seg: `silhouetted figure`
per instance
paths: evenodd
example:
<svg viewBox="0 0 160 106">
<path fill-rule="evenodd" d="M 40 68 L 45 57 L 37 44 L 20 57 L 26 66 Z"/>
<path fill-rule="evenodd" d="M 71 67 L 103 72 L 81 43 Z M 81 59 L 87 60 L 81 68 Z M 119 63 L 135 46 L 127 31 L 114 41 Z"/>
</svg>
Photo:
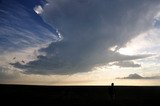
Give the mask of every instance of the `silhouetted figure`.
<svg viewBox="0 0 160 106">
<path fill-rule="evenodd" d="M 115 99 L 115 90 L 114 83 L 111 83 L 111 86 L 109 88 L 109 94 L 111 99 L 112 105 L 114 105 Z"/>
</svg>

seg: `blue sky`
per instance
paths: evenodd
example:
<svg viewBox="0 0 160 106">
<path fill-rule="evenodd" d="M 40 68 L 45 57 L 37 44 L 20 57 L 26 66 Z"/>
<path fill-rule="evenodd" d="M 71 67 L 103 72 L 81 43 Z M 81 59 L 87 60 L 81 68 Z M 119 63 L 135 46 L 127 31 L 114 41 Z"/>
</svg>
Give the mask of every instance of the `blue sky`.
<svg viewBox="0 0 160 106">
<path fill-rule="evenodd" d="M 160 41 L 159 37 L 160 9 L 160 2 L 157 0 L 149 1 L 151 0 L 136 0 L 132 1 L 124 0 L 116 0 L 114 1 L 108 0 L 36 0 L 1 0 L 0 5 L 0 79 L 0 83 L 10 83 L 33 84 L 54 84 L 58 85 L 69 84 L 77 85 L 93 84 L 98 85 L 114 82 L 120 85 L 127 85 L 134 81 L 133 85 L 159 85 L 160 74 L 159 67 L 159 46 Z M 138 79 L 131 75 L 139 75 L 142 79 Z M 147 80 L 149 80 L 147 84 Z"/>
</svg>

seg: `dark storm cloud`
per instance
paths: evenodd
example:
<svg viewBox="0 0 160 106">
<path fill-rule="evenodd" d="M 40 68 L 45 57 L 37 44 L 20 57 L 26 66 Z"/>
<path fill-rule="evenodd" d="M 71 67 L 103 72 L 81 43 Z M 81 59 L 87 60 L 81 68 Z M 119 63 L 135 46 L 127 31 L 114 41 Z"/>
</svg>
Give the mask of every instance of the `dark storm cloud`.
<svg viewBox="0 0 160 106">
<path fill-rule="evenodd" d="M 141 67 L 141 64 L 137 64 L 132 61 L 118 61 L 120 62 L 116 62 L 112 65 L 115 65 L 121 67 L 133 67 L 131 68 Z"/>
<path fill-rule="evenodd" d="M 50 25 L 57 28 L 63 36 L 63 40 L 59 42 L 55 42 L 51 44 L 46 48 L 39 50 L 45 52 L 46 52 L 46 56 L 39 56 L 38 60 L 32 61 L 25 65 L 21 65 L 20 63 L 11 64 L 16 67 L 23 68 L 25 73 L 42 74 L 71 74 L 81 72 L 90 71 L 95 65 L 100 64 L 105 64 L 113 61 L 132 60 L 147 57 L 147 55 L 142 55 L 130 56 L 122 55 L 118 53 L 107 50 L 111 47 L 116 45 L 120 48 L 127 42 L 136 35 L 150 28 L 153 17 L 157 11 L 156 7 L 159 3 L 158 1 L 140 0 L 135 0 L 131 1 L 125 0 L 118 0 L 114 1 L 110 0 L 48 0 L 49 5 L 44 6 L 44 10 L 42 16 L 43 19 Z"/>
<path fill-rule="evenodd" d="M 139 74 L 133 73 L 135 74 L 131 74 L 126 77 L 120 78 L 116 78 L 119 79 L 160 79 L 160 76 L 156 76 L 146 77 L 140 76 Z"/>
<path fill-rule="evenodd" d="M 25 65 L 23 65 L 20 63 L 19 62 L 15 63 L 10 63 L 10 64 L 15 66 L 15 67 L 24 69 L 26 71 L 23 73 L 32 74 L 72 74 L 80 72 L 90 71 L 95 65 L 100 64 L 105 64 L 111 62 L 118 61 L 122 61 L 139 59 L 148 57 L 151 55 L 133 55 L 135 56 L 122 55 L 118 53 L 111 52 L 111 51 L 106 54 L 105 55 L 104 57 L 97 57 L 95 62 L 95 56 L 94 58 L 89 56 L 85 57 L 82 55 L 85 55 L 80 53 L 79 55 L 83 56 L 83 57 L 74 56 L 74 54 L 72 55 L 69 54 L 63 55 L 63 49 L 64 45 L 60 46 L 60 44 L 59 43 L 61 43 L 63 42 L 56 43 L 54 43 L 48 47 L 44 49 L 41 49 L 41 51 L 47 51 L 48 54 L 45 56 L 38 56 L 38 59 L 30 62 Z M 59 50 L 59 48 L 56 48 L 58 44 L 61 49 L 62 47 L 62 51 Z M 108 56 L 107 59 L 105 56 Z M 52 53 L 49 52 L 54 52 Z"/>
</svg>

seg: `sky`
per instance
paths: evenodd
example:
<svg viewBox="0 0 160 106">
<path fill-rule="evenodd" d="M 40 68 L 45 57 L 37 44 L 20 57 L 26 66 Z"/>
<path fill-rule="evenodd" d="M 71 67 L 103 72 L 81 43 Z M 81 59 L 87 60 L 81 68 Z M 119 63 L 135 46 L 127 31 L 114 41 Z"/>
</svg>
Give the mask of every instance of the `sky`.
<svg viewBox="0 0 160 106">
<path fill-rule="evenodd" d="M 160 86 L 160 36 L 159 38 L 160 31 L 160 1 L 158 0 L 105 0 L 26 0 L 0 0 L 0 84 L 20 84 L 43 85 L 109 85 L 113 82 L 117 85 Z"/>
</svg>

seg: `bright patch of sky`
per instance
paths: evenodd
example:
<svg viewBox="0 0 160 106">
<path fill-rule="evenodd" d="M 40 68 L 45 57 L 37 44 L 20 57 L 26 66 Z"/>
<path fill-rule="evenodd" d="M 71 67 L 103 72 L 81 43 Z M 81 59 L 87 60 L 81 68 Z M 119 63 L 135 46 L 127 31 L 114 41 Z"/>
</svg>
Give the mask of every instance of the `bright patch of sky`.
<svg viewBox="0 0 160 106">
<path fill-rule="evenodd" d="M 153 17 L 153 22 L 150 22 L 153 24 L 153 28 L 146 31 L 142 33 L 141 33 L 134 38 L 129 41 L 126 45 L 125 47 L 119 49 L 118 52 L 122 54 L 130 55 L 137 54 L 144 54 L 148 53 L 153 54 L 158 54 L 160 51 L 160 49 L 157 48 L 160 48 L 160 13 L 158 13 L 154 16 Z"/>
<path fill-rule="evenodd" d="M 42 14 L 43 13 L 43 9 L 42 6 L 39 5 L 34 7 L 34 11 L 38 14 Z"/>
</svg>

